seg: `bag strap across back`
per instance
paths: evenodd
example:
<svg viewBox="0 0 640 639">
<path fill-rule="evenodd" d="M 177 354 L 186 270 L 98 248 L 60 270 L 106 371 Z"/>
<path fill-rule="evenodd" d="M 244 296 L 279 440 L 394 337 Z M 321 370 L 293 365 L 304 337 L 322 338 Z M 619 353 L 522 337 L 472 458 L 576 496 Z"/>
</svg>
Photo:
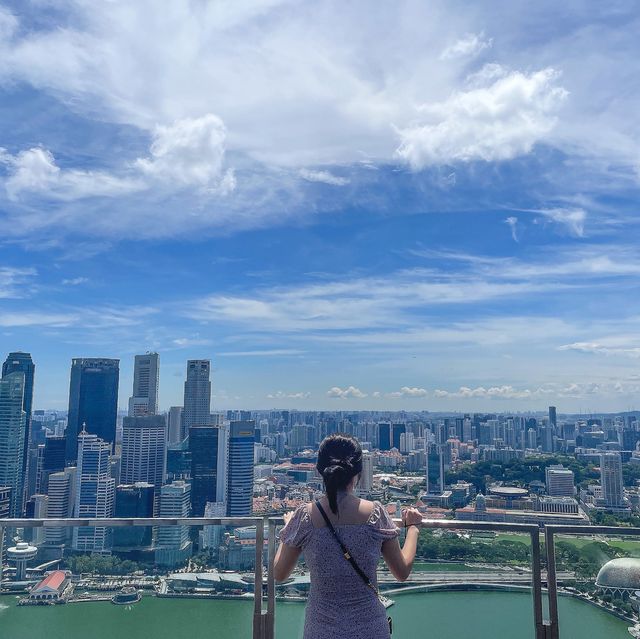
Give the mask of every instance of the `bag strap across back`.
<svg viewBox="0 0 640 639">
<path fill-rule="evenodd" d="M 322 506 L 317 499 L 315 503 L 327 526 L 340 546 L 344 557 L 349 562 L 356 572 L 367 586 L 372 589 L 378 598 L 380 597 L 378 590 L 374 584 L 359 566 L 338 535 L 334 527 Z"/>
</svg>

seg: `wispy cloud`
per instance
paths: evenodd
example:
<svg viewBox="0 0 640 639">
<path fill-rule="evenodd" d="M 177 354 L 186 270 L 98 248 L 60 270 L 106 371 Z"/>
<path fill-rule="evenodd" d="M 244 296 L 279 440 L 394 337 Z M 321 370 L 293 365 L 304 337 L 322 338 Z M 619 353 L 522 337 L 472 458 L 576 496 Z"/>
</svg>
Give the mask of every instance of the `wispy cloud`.
<svg viewBox="0 0 640 639">
<path fill-rule="evenodd" d="M 269 399 L 305 399 L 311 396 L 311 392 L 290 392 L 278 391 L 274 393 L 270 393 L 265 396 Z"/>
<path fill-rule="evenodd" d="M 27 285 L 31 284 L 37 274 L 36 270 L 32 268 L 25 268 L 4 266 L 0 268 L 0 298 L 15 298 L 24 297 Z"/>
<path fill-rule="evenodd" d="M 547 219 L 563 227 L 572 236 L 580 238 L 584 237 L 584 228 L 587 215 L 583 209 L 579 208 L 568 209 L 564 208 L 556 208 L 537 211 Z"/>
<path fill-rule="evenodd" d="M 518 231 L 518 218 L 514 216 L 509 216 L 504 220 L 506 224 L 510 227 L 512 238 L 515 242 L 519 242 Z"/>
<path fill-rule="evenodd" d="M 492 46 L 492 38 L 485 38 L 484 33 L 477 34 L 469 33 L 444 49 L 438 57 L 442 60 L 446 60 L 475 57 L 485 50 Z"/>
<path fill-rule="evenodd" d="M 344 186 L 350 183 L 350 179 L 338 176 L 326 170 L 321 170 L 301 169 L 299 173 L 302 178 L 308 181 L 323 183 L 334 186 Z"/>
</svg>

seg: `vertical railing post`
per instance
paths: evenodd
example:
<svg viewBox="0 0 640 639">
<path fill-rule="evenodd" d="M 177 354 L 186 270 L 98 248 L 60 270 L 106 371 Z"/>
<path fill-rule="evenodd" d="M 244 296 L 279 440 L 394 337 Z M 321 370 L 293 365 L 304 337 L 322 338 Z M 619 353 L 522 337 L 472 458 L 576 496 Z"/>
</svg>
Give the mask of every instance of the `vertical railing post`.
<svg viewBox="0 0 640 639">
<path fill-rule="evenodd" d="M 551 639 L 558 639 L 559 637 L 557 581 L 554 532 L 552 527 L 545 528 L 545 540 L 547 563 L 547 581 L 549 608 L 549 612 L 551 633 L 550 635 Z"/>
<path fill-rule="evenodd" d="M 263 590 L 263 561 L 264 539 L 264 523 L 263 519 L 259 519 L 256 523 L 256 544 L 255 561 L 254 584 L 254 608 L 253 631 L 253 639 L 264 639 L 263 634 L 262 604 Z"/>
<path fill-rule="evenodd" d="M 267 610 L 265 618 L 265 630 L 264 639 L 275 639 L 275 585 L 274 566 L 276 543 L 276 524 L 273 519 L 269 519 L 268 526 L 268 562 L 267 585 Z"/>
<path fill-rule="evenodd" d="M 536 639 L 545 639 L 546 634 L 543 618 L 542 595 L 541 559 L 540 552 L 540 537 L 539 530 L 536 526 L 536 529 L 531 531 L 530 536 L 531 540 L 532 576 L 533 608 L 535 635 Z"/>
</svg>

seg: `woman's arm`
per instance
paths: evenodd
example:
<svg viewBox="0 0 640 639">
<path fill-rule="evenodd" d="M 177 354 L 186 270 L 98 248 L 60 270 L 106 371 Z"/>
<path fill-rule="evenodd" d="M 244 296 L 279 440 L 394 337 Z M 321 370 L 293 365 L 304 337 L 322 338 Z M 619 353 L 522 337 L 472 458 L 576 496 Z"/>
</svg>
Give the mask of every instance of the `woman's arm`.
<svg viewBox="0 0 640 639">
<path fill-rule="evenodd" d="M 382 555 L 389 569 L 396 579 L 400 581 L 405 581 L 409 576 L 411 572 L 417 548 L 417 543 L 419 535 L 419 530 L 418 525 L 422 520 L 422 516 L 418 510 L 413 508 L 403 511 L 403 523 L 408 526 L 404 546 L 401 548 L 397 538 L 392 539 L 383 543 L 382 548 Z"/>
<path fill-rule="evenodd" d="M 276 581 L 280 582 L 286 580 L 290 575 L 295 567 L 301 553 L 301 549 L 280 542 L 274 561 L 274 576 Z M 285 525 L 288 524 L 294 513 L 290 512 L 285 514 L 283 518 Z"/>
<path fill-rule="evenodd" d="M 291 574 L 297 563 L 299 557 L 301 553 L 301 549 L 281 543 L 277 551 L 274 562 L 274 576 L 276 581 L 279 582 L 286 580 Z"/>
</svg>

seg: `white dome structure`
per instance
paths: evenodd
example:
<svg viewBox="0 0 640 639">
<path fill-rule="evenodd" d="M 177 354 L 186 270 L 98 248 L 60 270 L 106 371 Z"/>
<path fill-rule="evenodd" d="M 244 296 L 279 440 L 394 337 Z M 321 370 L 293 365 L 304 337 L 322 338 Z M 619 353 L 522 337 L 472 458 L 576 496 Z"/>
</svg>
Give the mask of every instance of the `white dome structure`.
<svg viewBox="0 0 640 639">
<path fill-rule="evenodd" d="M 596 587 L 600 588 L 603 592 L 617 597 L 626 598 L 630 596 L 636 591 L 640 590 L 640 559 L 636 558 L 617 558 L 610 561 L 603 565 L 598 574 L 596 580 Z"/>
<path fill-rule="evenodd" d="M 7 549 L 7 559 L 11 562 L 15 563 L 16 569 L 15 581 L 23 581 L 26 576 L 26 563 L 36 557 L 38 548 L 30 545 L 26 542 L 18 540 L 17 541 L 16 545 Z"/>
</svg>

